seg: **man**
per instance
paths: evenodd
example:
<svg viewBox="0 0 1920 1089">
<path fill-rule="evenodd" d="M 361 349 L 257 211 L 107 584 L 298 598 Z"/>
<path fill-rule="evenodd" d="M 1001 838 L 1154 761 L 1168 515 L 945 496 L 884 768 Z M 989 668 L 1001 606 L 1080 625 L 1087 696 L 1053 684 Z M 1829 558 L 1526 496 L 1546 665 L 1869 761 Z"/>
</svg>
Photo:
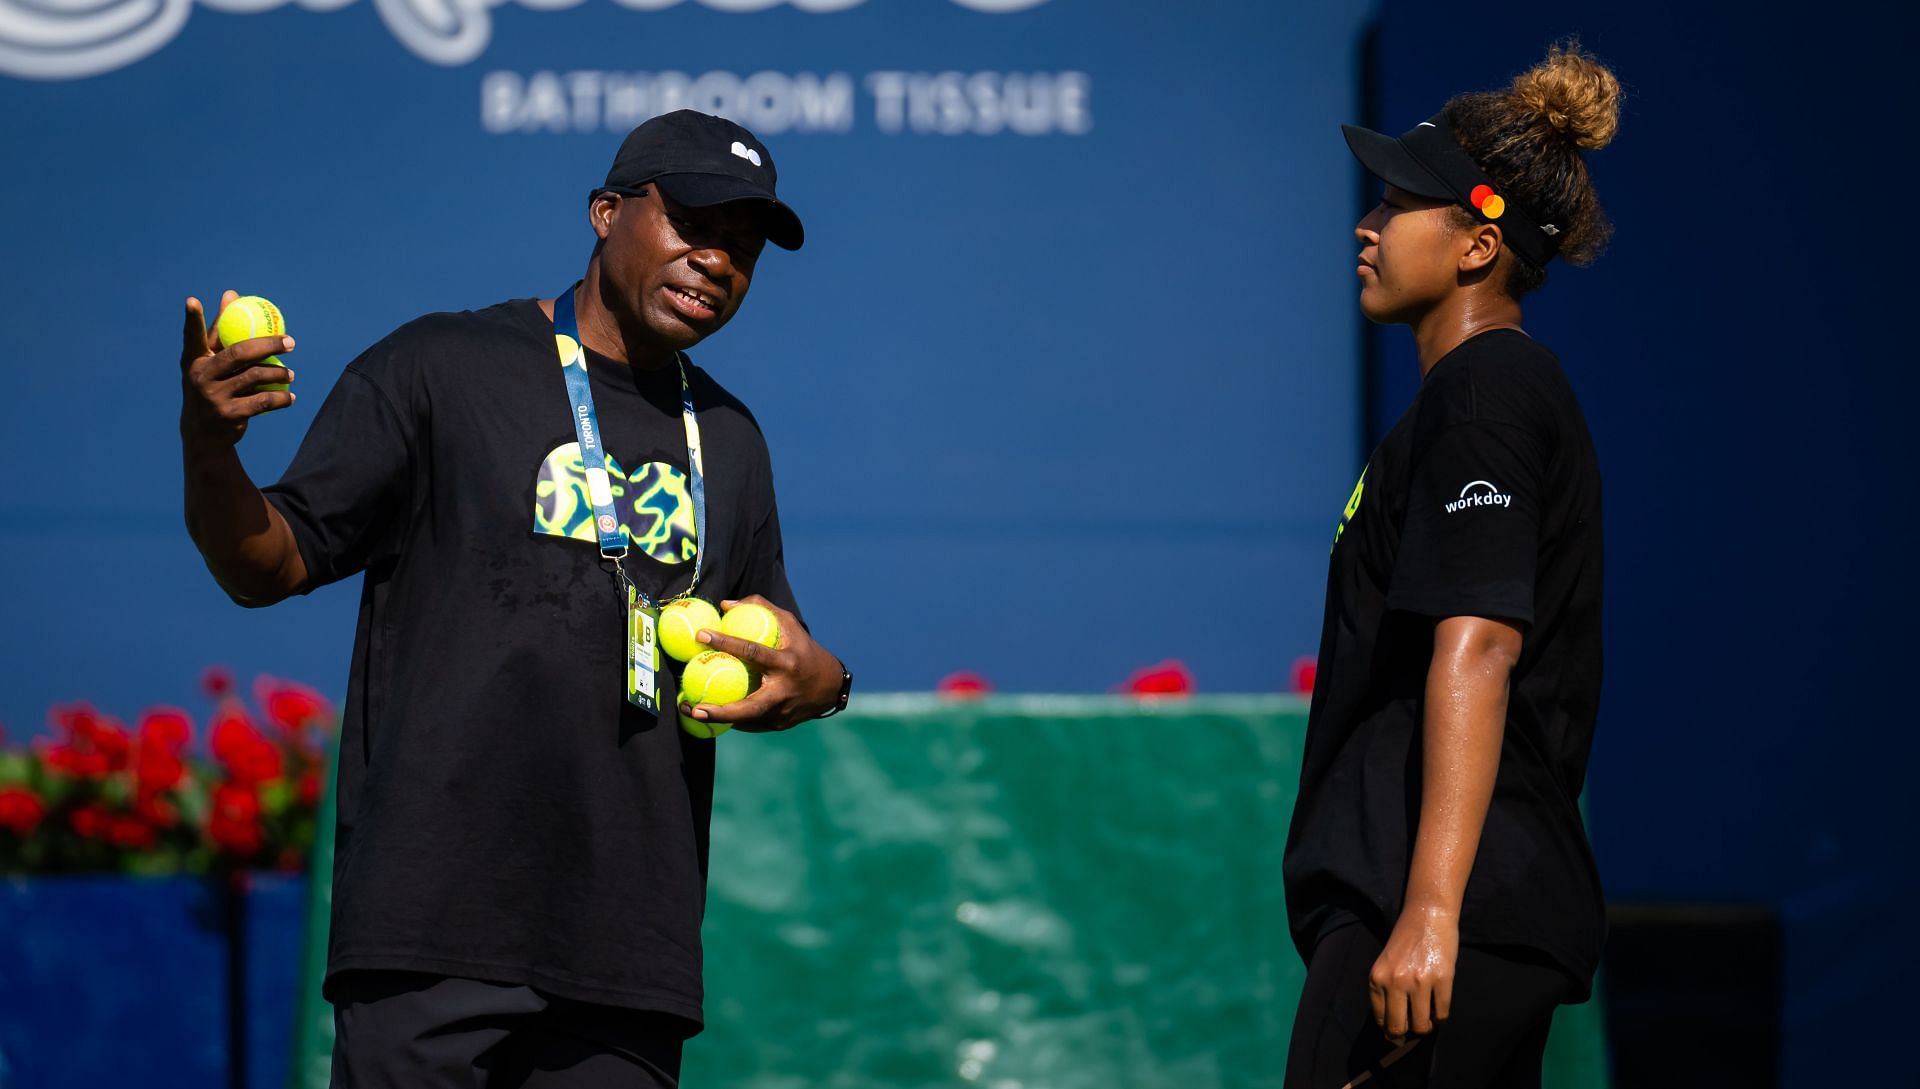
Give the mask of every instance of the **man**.
<svg viewBox="0 0 1920 1089">
<path fill-rule="evenodd" d="M 411 321 L 346 367 L 281 482 L 256 490 L 234 450 L 252 416 L 293 403 L 291 392 L 255 390 L 289 375 L 261 360 L 294 347 L 289 337 L 210 343 L 198 301 L 187 300 L 182 421 L 188 527 L 216 580 L 237 603 L 257 608 L 361 572 L 365 576 L 341 740 L 333 912 L 326 994 L 335 1005 L 337 1086 L 673 1086 L 683 1041 L 701 1027 L 700 949 L 715 746 L 678 728 L 672 682 L 643 630 L 651 609 L 680 594 L 756 601 L 774 609 L 785 637 L 777 650 L 710 632 L 701 639 L 748 661 L 763 678 L 756 692 L 734 704 L 680 709 L 698 721 L 774 731 L 844 708 L 852 677 L 801 625 L 786 575 L 768 452 L 751 413 L 682 353 L 723 327 L 741 307 L 765 241 L 795 251 L 804 239 L 799 218 L 776 197 L 772 154 L 744 127 L 684 110 L 648 121 L 628 135 L 588 210 L 596 241 L 582 282 L 552 299 L 527 299 Z"/>
</svg>

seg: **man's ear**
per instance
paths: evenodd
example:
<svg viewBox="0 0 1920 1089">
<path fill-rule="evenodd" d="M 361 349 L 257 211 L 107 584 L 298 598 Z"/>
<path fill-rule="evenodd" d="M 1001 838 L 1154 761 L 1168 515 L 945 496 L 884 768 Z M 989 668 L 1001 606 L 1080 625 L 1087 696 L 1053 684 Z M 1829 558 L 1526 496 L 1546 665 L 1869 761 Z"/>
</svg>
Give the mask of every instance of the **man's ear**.
<svg viewBox="0 0 1920 1089">
<path fill-rule="evenodd" d="M 610 235 L 612 222 L 622 198 L 618 194 L 603 192 L 593 196 L 589 206 L 589 222 L 598 239 L 603 241 Z"/>
</svg>

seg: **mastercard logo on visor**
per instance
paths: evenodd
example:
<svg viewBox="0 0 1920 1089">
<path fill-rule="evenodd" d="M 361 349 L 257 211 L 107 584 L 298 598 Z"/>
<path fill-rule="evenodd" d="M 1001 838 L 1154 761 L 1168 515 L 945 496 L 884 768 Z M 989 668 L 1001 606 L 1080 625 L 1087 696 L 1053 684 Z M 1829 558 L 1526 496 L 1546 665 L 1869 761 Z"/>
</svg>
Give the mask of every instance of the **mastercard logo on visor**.
<svg viewBox="0 0 1920 1089">
<path fill-rule="evenodd" d="M 1499 219 L 1505 210 L 1505 201 L 1490 186 L 1483 184 L 1477 186 L 1470 192 L 1470 200 L 1473 207 L 1478 210 L 1489 220 Z"/>
</svg>

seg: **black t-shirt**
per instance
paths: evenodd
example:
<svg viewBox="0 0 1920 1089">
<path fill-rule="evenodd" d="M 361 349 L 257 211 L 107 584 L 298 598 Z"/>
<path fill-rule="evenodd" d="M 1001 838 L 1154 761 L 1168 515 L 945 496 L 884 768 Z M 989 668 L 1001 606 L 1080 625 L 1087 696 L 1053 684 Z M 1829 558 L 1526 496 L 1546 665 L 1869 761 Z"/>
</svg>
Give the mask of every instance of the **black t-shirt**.
<svg viewBox="0 0 1920 1089">
<path fill-rule="evenodd" d="M 1461 911 L 1463 943 L 1537 949 L 1586 982 L 1597 964 L 1605 927 L 1600 885 L 1578 805 L 1594 729 L 1601 678 L 1601 493 L 1596 457 L 1579 407 L 1555 356 L 1518 331 L 1498 330 L 1475 336 L 1435 364 L 1410 408 L 1376 449 L 1344 512 L 1331 558 L 1318 679 L 1284 869 L 1292 934 L 1303 956 L 1332 928 L 1356 917 L 1385 934 L 1398 918 L 1406 888 L 1421 797 L 1423 698 L 1438 618 L 1480 616 L 1518 621 L 1525 636 L 1513 675 L 1495 789 Z"/>
<path fill-rule="evenodd" d="M 701 943 L 715 745 L 678 729 L 672 671 L 662 671 L 661 713 L 646 716 L 625 701 L 623 598 L 599 551 L 552 324 L 532 299 L 472 312 L 430 315 L 404 326 L 349 365 L 324 403 L 284 479 L 264 491 L 290 523 L 314 587 L 365 571 L 342 733 L 329 976 L 360 968 L 408 970 L 534 986 L 563 997 L 702 1019 Z M 685 592 L 693 576 L 694 533 L 678 370 L 636 371 L 588 352 L 590 378 L 620 515 L 632 542 L 627 571 L 656 597 Z M 792 610 L 767 447 L 751 414 L 701 369 L 689 368 L 702 439 L 708 513 L 699 594 L 713 601 L 759 593 Z"/>
</svg>

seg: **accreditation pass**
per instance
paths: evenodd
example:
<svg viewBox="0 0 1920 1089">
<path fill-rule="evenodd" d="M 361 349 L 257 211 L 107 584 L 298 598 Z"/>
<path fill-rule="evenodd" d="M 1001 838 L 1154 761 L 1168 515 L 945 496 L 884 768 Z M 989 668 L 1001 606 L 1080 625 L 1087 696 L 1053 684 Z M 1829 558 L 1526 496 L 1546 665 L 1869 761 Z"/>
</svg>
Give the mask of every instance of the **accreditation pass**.
<svg viewBox="0 0 1920 1089">
<path fill-rule="evenodd" d="M 641 599 L 636 588 L 630 585 L 627 589 L 627 700 L 642 711 L 651 713 L 657 709 L 656 685 L 659 663 L 656 636 L 658 610 L 650 606 Z"/>
</svg>

